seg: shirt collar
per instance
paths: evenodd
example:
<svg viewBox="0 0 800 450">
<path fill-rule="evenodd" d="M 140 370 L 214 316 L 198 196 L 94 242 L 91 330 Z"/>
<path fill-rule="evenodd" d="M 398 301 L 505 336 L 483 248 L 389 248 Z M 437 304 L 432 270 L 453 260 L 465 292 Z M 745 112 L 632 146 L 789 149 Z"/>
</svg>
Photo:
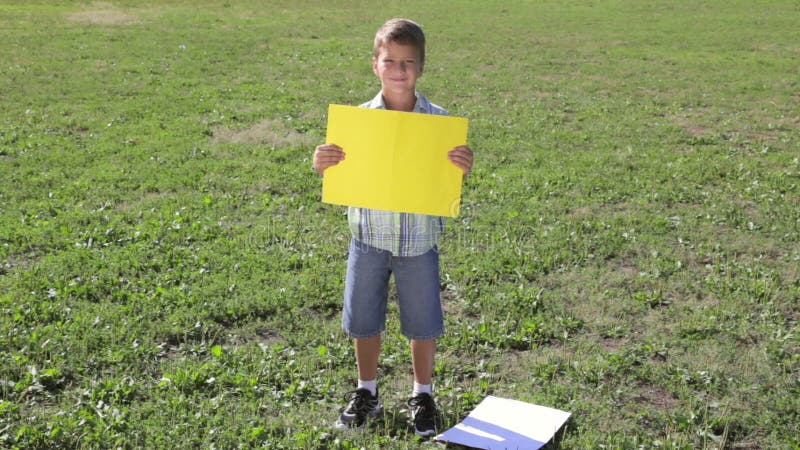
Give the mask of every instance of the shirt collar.
<svg viewBox="0 0 800 450">
<path fill-rule="evenodd" d="M 413 112 L 418 113 L 423 113 L 425 114 L 430 113 L 431 109 L 430 104 L 426 97 L 422 94 L 416 90 L 415 94 L 416 98 L 416 102 L 414 107 Z M 381 91 L 369 102 L 369 108 L 376 109 L 387 109 Z"/>
</svg>

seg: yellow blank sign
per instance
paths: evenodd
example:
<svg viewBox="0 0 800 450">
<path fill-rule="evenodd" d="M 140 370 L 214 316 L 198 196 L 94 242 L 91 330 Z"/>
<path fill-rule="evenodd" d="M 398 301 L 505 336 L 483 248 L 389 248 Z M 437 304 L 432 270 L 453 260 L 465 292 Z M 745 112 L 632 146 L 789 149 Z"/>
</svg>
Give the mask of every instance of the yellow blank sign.
<svg viewBox="0 0 800 450">
<path fill-rule="evenodd" d="M 363 108 L 340 105 L 329 105 L 326 142 L 340 146 L 346 154 L 345 160 L 325 170 L 323 180 L 322 202 L 391 211 L 455 217 L 459 212 L 463 171 L 447 159 L 447 153 L 456 146 L 466 144 L 468 120 L 464 118 Z"/>
</svg>

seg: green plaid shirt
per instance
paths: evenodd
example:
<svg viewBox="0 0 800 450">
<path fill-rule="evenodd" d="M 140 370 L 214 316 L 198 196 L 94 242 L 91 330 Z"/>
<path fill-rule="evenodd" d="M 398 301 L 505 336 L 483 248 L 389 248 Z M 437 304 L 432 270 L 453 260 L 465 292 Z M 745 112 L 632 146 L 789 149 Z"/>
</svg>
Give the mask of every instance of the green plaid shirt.
<svg viewBox="0 0 800 450">
<path fill-rule="evenodd" d="M 353 238 L 370 246 L 391 252 L 395 256 L 407 257 L 420 255 L 435 247 L 439 238 L 444 230 L 444 217 L 419 214 L 403 213 L 354 207 L 348 207 L 348 222 Z M 440 107 L 428 101 L 421 93 L 416 92 L 417 99 L 413 112 L 426 114 L 447 115 L 447 111 Z M 386 109 L 382 94 L 378 93 L 372 100 L 359 106 L 376 109 Z"/>
</svg>

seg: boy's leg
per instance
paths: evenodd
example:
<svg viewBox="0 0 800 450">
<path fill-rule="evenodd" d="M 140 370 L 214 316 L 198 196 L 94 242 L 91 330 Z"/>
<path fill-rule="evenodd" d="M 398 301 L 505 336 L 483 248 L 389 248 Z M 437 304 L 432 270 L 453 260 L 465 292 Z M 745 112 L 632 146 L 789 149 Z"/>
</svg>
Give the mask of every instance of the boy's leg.
<svg viewBox="0 0 800 450">
<path fill-rule="evenodd" d="M 384 329 L 390 268 L 389 264 L 391 255 L 358 242 L 352 239 L 350 246 L 345 284 L 344 307 L 342 318 L 343 330 L 353 337 L 358 371 L 358 387 L 347 394 L 347 404 L 336 422 L 337 428 L 363 427 L 368 418 L 378 416 L 384 410 L 378 398 L 377 379 L 377 371 L 381 342 L 381 334 Z"/>
<path fill-rule="evenodd" d="M 442 334 L 444 327 L 440 296 L 439 262 L 437 248 L 422 255 L 413 257 L 397 258 L 393 259 L 393 271 L 398 291 L 401 321 L 401 332 L 410 339 L 415 383 L 409 405 L 416 435 L 431 436 L 436 433 L 436 419 L 438 415 L 431 388 L 436 346 L 435 339 Z"/>
<path fill-rule="evenodd" d="M 433 398 L 432 385 L 432 377 L 434 365 L 434 356 L 436 347 L 435 340 L 419 340 L 411 339 L 411 346 L 412 358 L 414 373 L 414 388 L 409 403 L 414 424 L 414 430 L 417 435 L 427 437 L 436 434 L 436 419 L 438 412 Z"/>
<path fill-rule="evenodd" d="M 419 384 L 424 385 L 430 385 L 432 381 L 432 375 L 434 367 L 434 362 L 436 346 L 435 340 L 421 340 L 411 339 L 410 343 L 411 347 L 414 381 Z"/>
<path fill-rule="evenodd" d="M 355 338 L 354 341 L 359 380 L 376 380 L 377 376 L 378 362 L 381 345 L 381 335 L 377 335 L 369 338 Z"/>
<path fill-rule="evenodd" d="M 365 425 L 368 418 L 376 417 L 384 411 L 378 396 L 377 381 L 377 370 L 381 341 L 381 335 L 368 338 L 355 338 L 354 342 L 358 371 L 358 386 L 356 390 L 348 393 L 348 403 L 336 422 L 336 427 L 341 429 L 350 428 L 359 428 Z"/>
</svg>

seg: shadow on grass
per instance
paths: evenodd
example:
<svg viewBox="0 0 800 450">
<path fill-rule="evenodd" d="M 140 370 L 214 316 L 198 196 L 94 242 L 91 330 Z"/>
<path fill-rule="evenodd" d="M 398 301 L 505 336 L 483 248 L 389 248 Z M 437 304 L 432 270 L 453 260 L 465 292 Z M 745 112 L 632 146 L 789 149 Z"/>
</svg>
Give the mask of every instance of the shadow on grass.
<svg viewBox="0 0 800 450">
<path fill-rule="evenodd" d="M 382 416 L 378 417 L 373 426 L 377 431 L 383 431 L 387 436 L 395 437 L 408 436 L 411 432 L 411 428 L 408 416 L 402 409 L 402 407 L 395 406 L 387 407 Z"/>
</svg>

